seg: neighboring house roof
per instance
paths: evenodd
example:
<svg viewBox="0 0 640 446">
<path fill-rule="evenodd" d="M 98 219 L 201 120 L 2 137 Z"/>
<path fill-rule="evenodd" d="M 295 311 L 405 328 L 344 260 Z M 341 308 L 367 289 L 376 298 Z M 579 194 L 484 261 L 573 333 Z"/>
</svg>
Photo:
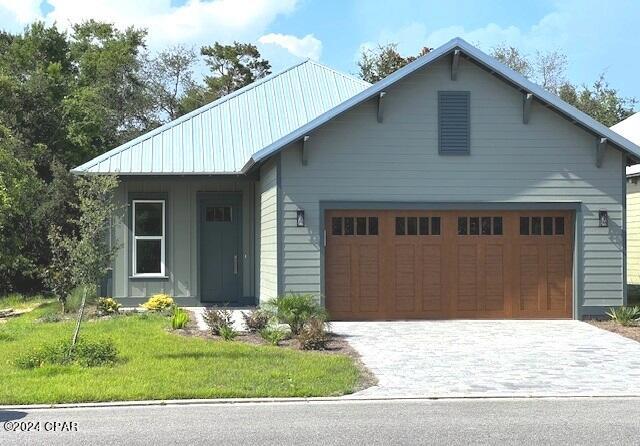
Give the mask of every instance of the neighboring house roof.
<svg viewBox="0 0 640 446">
<path fill-rule="evenodd" d="M 107 152 L 76 168 L 71 171 L 78 174 L 113 173 L 126 175 L 211 174 L 238 174 L 253 154 L 265 148 L 361 91 L 369 87 L 368 83 L 307 59 L 282 72 L 268 76 Z"/>
<path fill-rule="evenodd" d="M 602 138 L 607 138 L 609 143 L 628 153 L 632 158 L 640 160 L 640 147 L 561 99 L 543 88 L 533 83 L 523 76 L 460 38 L 454 38 L 440 47 L 419 58 L 332 109 L 300 128 L 253 155 L 249 163 L 244 167 L 243 171 L 248 171 L 254 164 L 258 163 L 294 141 L 298 140 L 342 113 L 363 102 L 372 98 L 410 74 L 433 63 L 457 49 L 461 51 L 462 55 L 471 59 L 492 73 L 500 77 L 525 93 L 531 93 L 537 100 L 560 113 L 574 123 Z"/>
<path fill-rule="evenodd" d="M 611 127 L 612 130 L 638 145 L 640 145 L 640 112 L 639 112 L 618 123 Z M 640 175 L 640 164 L 636 165 L 626 167 L 626 176 L 636 176 Z"/>
<path fill-rule="evenodd" d="M 640 147 L 476 48 L 460 38 L 455 38 L 372 85 L 314 62 L 305 61 L 289 69 L 256 82 L 108 152 L 72 170 L 75 173 L 117 173 L 126 175 L 145 174 L 232 174 L 245 173 L 289 144 L 300 140 L 342 113 L 376 96 L 408 75 L 437 61 L 456 50 L 524 93 L 530 93 L 540 102 L 587 130 L 627 153 L 632 159 L 640 160 Z"/>
</svg>

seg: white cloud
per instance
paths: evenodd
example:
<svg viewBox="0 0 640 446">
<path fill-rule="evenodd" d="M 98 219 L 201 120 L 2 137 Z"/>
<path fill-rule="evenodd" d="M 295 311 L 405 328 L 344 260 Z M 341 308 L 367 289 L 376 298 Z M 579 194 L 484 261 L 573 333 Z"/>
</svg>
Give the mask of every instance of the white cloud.
<svg viewBox="0 0 640 446">
<path fill-rule="evenodd" d="M 312 34 L 309 34 L 301 38 L 295 36 L 275 33 L 271 33 L 262 36 L 257 40 L 263 44 L 273 44 L 283 48 L 295 56 L 303 58 L 309 58 L 315 60 L 319 60 L 322 50 L 322 42 Z"/>
<path fill-rule="evenodd" d="M 7 11 L 11 20 L 16 22 L 21 25 L 32 21 L 40 17 L 41 14 L 40 7 L 42 0 L 0 0 L 0 9 Z"/>
<path fill-rule="evenodd" d="M 292 13 L 298 0 L 188 0 L 184 5 L 172 6 L 171 0 L 47 0 L 52 10 L 43 16 L 39 8 L 45 0 L 0 0 L 0 8 L 8 9 L 22 26 L 36 19 L 42 19 L 49 23 L 56 23 L 62 29 L 69 28 L 72 24 L 91 19 L 111 22 L 121 28 L 132 26 L 148 29 L 148 44 L 154 50 L 168 45 L 181 44 L 198 46 L 212 43 L 216 40 L 228 42 L 234 40 L 245 40 L 253 41 L 263 34 L 267 28 L 279 15 Z"/>
</svg>

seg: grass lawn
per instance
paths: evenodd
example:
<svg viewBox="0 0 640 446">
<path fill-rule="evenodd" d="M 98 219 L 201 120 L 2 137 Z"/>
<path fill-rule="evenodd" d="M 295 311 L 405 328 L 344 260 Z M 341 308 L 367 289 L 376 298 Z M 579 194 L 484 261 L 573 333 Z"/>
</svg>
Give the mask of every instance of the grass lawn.
<svg viewBox="0 0 640 446">
<path fill-rule="evenodd" d="M 0 404 L 20 404 L 187 398 L 324 396 L 349 394 L 357 387 L 361 374 L 351 358 L 341 355 L 298 351 L 282 348 L 233 342 L 216 341 L 177 335 L 167 331 L 169 318 L 153 314 L 131 315 L 99 320 L 89 320 L 84 323 L 81 335 L 87 338 L 112 338 L 123 360 L 115 366 L 84 368 L 78 365 L 49 366 L 28 370 L 18 369 L 12 362 L 21 352 L 38 347 L 42 344 L 71 337 L 74 321 L 50 322 L 38 322 L 39 318 L 58 309 L 56 302 L 45 302 L 33 311 L 0 324 L 0 377 Z M 8 307 L 6 300 L 0 299 L 0 308 Z"/>
</svg>

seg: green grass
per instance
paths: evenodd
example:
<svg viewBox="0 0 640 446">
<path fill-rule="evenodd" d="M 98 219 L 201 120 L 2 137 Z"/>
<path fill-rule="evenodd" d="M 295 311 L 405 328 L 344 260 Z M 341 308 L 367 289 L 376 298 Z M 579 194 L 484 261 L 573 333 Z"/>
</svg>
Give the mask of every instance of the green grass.
<svg viewBox="0 0 640 446">
<path fill-rule="evenodd" d="M 30 312 L 0 325 L 0 377 L 0 404 L 23 404 L 157 399 L 243 397 L 329 396 L 349 393 L 358 385 L 359 372 L 351 359 L 345 356 L 300 351 L 268 346 L 259 346 L 236 342 L 215 341 L 177 335 L 167 331 L 170 318 L 154 314 L 120 316 L 105 320 L 89 320 L 84 323 L 81 335 L 92 339 L 109 337 L 114 341 L 121 353 L 122 361 L 117 365 L 109 367 L 83 368 L 77 365 L 51 366 L 28 370 L 18 369 L 13 362 L 18 355 L 28 349 L 37 348 L 45 342 L 52 342 L 72 336 L 73 320 L 50 323 L 37 322 L 44 314 L 58 311 L 58 303 L 49 301 Z"/>
<path fill-rule="evenodd" d="M 44 297 L 40 295 L 28 296 L 16 293 L 1 297 L 0 300 L 0 309 L 4 309 L 11 308 L 15 310 L 20 310 L 35 307 L 42 303 L 47 301 Z"/>
</svg>

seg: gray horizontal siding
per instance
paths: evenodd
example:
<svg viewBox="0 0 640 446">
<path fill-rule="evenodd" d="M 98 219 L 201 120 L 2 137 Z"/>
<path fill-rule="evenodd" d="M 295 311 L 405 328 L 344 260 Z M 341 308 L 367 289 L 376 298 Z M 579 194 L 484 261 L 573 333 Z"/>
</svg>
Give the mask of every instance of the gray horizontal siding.
<svg viewBox="0 0 640 446">
<path fill-rule="evenodd" d="M 543 202 L 559 201 L 581 202 L 579 240 L 581 247 L 577 261 L 585 275 L 576 278 L 579 305 L 594 307 L 622 304 L 623 224 L 622 154 L 609 147 L 601 169 L 595 166 L 595 137 L 534 101 L 529 125 L 522 124 L 522 94 L 466 60 L 461 65 L 457 81 L 450 81 L 450 65 L 445 61 L 407 77 L 386 92 L 383 124 L 376 121 L 376 101 L 369 101 L 340 116 L 312 134 L 308 143 L 308 166 L 301 166 L 299 145 L 293 144 L 282 152 L 283 237 L 282 286 L 285 291 L 321 293 L 321 244 L 319 203 L 323 201 L 468 202 Z M 437 93 L 442 90 L 463 90 L 471 92 L 471 150 L 467 157 L 438 156 Z M 599 209 L 609 210 L 610 228 L 598 227 Z M 296 228 L 295 212 L 304 208 L 307 228 Z"/>
<path fill-rule="evenodd" d="M 263 165 L 261 169 L 259 188 L 260 223 L 259 244 L 260 245 L 259 298 L 261 302 L 277 296 L 278 292 L 278 243 L 277 245 L 278 227 L 277 223 L 278 217 L 277 181 L 278 169 L 277 162 L 273 159 Z"/>
</svg>

